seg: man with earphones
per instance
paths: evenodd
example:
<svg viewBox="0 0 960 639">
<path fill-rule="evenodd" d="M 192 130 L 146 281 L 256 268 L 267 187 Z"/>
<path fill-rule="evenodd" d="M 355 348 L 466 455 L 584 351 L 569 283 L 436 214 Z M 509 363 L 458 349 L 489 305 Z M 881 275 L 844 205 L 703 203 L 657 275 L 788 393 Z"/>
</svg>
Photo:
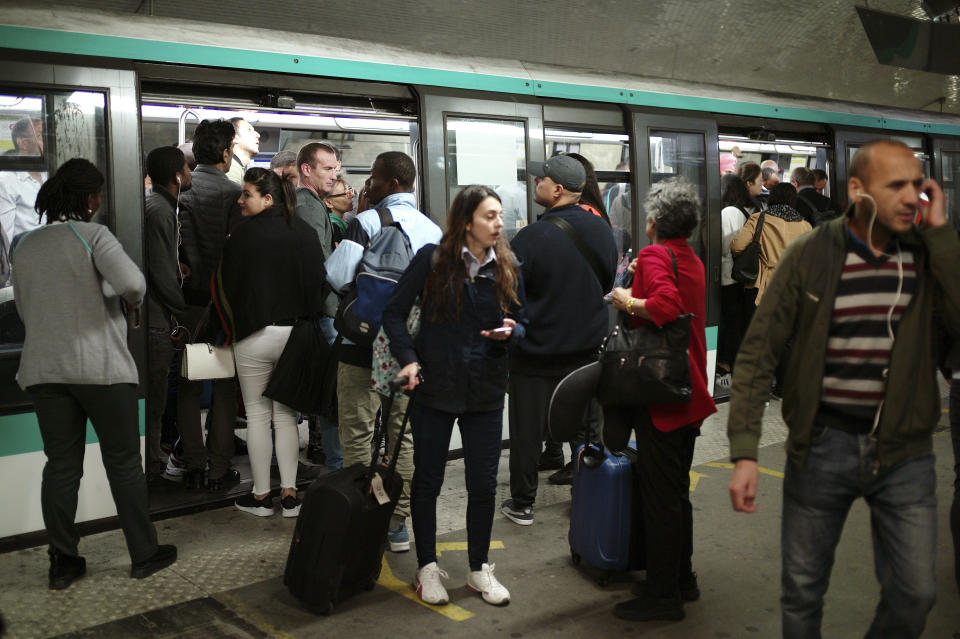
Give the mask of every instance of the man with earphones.
<svg viewBox="0 0 960 639">
<path fill-rule="evenodd" d="M 749 513 L 757 510 L 757 456 L 764 405 L 784 343 L 792 336 L 797 340 L 788 362 L 782 415 L 789 429 L 782 515 L 782 636 L 817 639 L 835 550 L 850 505 L 862 496 L 870 509 L 876 572 L 881 585 L 881 599 L 866 638 L 919 637 L 935 598 L 936 508 L 932 433 L 941 415 L 933 337 L 935 320 L 954 332 L 960 323 L 960 239 L 947 221 L 945 195 L 935 181 L 923 177 L 921 164 L 908 147 L 896 141 L 878 140 L 862 146 L 851 162 L 847 193 L 852 203 L 844 214 L 793 242 L 784 254 L 739 350 L 732 382 L 728 432 L 734 469 L 729 486 L 733 509 Z"/>
<path fill-rule="evenodd" d="M 175 353 L 175 346 L 183 342 L 187 331 L 182 327 L 186 306 L 181 288 L 179 249 L 179 229 L 180 193 L 191 189 L 192 177 L 183 152 L 174 146 L 154 148 L 146 157 L 147 173 L 151 177 L 152 189 L 145 199 L 144 231 L 148 288 L 147 311 L 149 334 L 147 418 L 148 482 L 158 482 L 166 465 L 160 448 L 162 424 L 161 419 L 166 405 L 169 369 Z"/>
</svg>

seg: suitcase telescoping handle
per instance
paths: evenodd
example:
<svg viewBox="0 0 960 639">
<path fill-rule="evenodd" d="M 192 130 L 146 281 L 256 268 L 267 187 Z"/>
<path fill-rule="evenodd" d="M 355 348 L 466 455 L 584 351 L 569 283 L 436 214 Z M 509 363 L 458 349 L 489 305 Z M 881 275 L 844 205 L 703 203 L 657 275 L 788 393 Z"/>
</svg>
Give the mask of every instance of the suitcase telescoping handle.
<svg viewBox="0 0 960 639">
<path fill-rule="evenodd" d="M 397 440 L 394 446 L 387 469 L 387 475 L 392 478 L 396 470 L 397 460 L 400 453 L 406 428 L 410 417 L 410 412 L 413 405 L 415 389 L 406 408 L 401 426 L 397 435 Z M 399 377 L 388 383 L 390 394 L 388 403 L 381 408 L 381 417 L 379 428 L 386 433 L 386 426 L 396 394 L 409 383 L 408 377 Z M 378 466 L 378 454 L 375 450 L 368 474 L 369 481 L 372 481 Z M 376 429 L 373 437 L 377 437 Z"/>
</svg>

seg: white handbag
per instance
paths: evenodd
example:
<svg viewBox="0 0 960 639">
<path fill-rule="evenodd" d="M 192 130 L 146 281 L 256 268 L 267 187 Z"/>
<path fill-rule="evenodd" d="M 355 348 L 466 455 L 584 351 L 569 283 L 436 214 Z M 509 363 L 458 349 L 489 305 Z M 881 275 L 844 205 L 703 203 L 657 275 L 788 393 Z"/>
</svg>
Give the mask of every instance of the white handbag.
<svg viewBox="0 0 960 639">
<path fill-rule="evenodd" d="M 186 344 L 181 359 L 181 368 L 180 373 L 183 378 L 190 380 L 202 380 L 231 378 L 235 376 L 235 362 L 232 346 L 216 346 L 206 343 Z"/>
</svg>

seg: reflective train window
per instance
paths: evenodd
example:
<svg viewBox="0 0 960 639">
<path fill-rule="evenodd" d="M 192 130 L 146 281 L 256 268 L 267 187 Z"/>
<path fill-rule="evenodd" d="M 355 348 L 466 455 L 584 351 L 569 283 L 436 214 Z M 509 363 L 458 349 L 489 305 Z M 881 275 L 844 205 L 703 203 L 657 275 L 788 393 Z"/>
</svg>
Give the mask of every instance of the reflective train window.
<svg viewBox="0 0 960 639">
<path fill-rule="evenodd" d="M 189 142 L 193 131 L 200 120 L 242 118 L 251 124 L 259 135 L 259 147 L 249 161 L 248 167 L 258 166 L 269 168 L 272 159 L 278 152 L 287 151 L 296 153 L 308 142 L 327 142 L 339 150 L 343 176 L 357 194 L 370 173 L 373 161 L 381 152 L 400 151 L 412 156 L 411 131 L 413 118 L 406 119 L 393 115 L 386 117 L 371 117 L 367 115 L 337 114 L 335 108 L 324 109 L 324 113 L 280 112 L 261 110 L 229 110 L 213 108 L 193 108 L 181 105 L 143 104 L 142 112 L 143 149 L 145 153 L 160 146 Z"/>
<path fill-rule="evenodd" d="M 448 205 L 463 187 L 473 184 L 482 184 L 495 190 L 500 197 L 503 209 L 504 237 L 510 241 L 527 222 L 526 135 L 524 123 L 519 121 L 460 117 L 446 117 L 447 197 Z"/>
<path fill-rule="evenodd" d="M 684 177 L 696 186 L 701 203 L 707 203 L 706 163 L 704 134 L 700 133 L 690 133 L 671 131 L 651 131 L 649 137 L 650 185 L 662 180 L 677 177 Z M 700 237 L 700 229 L 707 226 L 701 223 L 700 228 L 695 230 L 690 239 L 690 244 L 702 259 L 705 257 L 704 244 Z"/>
<path fill-rule="evenodd" d="M 944 151 L 941 153 L 942 169 L 942 182 L 941 186 L 945 194 L 948 214 L 954 223 L 955 227 L 960 228 L 960 219 L 957 218 L 960 213 L 960 151 Z"/>
<path fill-rule="evenodd" d="M 41 226 L 46 221 L 40 219 L 34 208 L 40 187 L 57 167 L 72 158 L 86 158 L 107 175 L 105 120 L 105 95 L 100 92 L 74 91 L 20 93 L 15 88 L 0 88 L 0 350 L 18 349 L 23 341 L 23 326 L 14 306 L 9 255 L 11 244 L 16 242 L 18 237 Z M 108 189 L 104 188 L 102 210 L 106 210 Z"/>
<path fill-rule="evenodd" d="M 610 221 L 621 258 L 632 245 L 631 231 L 633 222 L 631 199 L 629 157 L 629 138 L 626 134 L 594 131 L 575 130 L 565 127 L 548 125 L 545 129 L 545 157 L 549 158 L 560 153 L 577 154 L 589 161 L 595 171 L 597 186 L 596 193 L 591 193 L 589 175 L 587 189 L 582 196 L 582 200 L 605 214 Z"/>
</svg>

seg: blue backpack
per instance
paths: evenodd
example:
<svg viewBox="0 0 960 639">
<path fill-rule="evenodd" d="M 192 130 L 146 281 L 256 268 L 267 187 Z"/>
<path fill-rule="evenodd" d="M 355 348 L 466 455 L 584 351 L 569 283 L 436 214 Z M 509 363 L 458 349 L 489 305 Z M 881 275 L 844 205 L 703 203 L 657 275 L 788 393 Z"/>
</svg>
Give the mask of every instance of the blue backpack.
<svg viewBox="0 0 960 639">
<path fill-rule="evenodd" d="M 371 348 L 381 324 L 383 310 L 401 276 L 408 266 L 414 255 L 409 238 L 398 223 L 394 221 L 386 206 L 376 209 L 380 217 L 381 229 L 370 241 L 363 253 L 353 284 L 348 288 L 339 305 L 335 319 L 335 328 L 346 338 L 359 345 Z"/>
</svg>

